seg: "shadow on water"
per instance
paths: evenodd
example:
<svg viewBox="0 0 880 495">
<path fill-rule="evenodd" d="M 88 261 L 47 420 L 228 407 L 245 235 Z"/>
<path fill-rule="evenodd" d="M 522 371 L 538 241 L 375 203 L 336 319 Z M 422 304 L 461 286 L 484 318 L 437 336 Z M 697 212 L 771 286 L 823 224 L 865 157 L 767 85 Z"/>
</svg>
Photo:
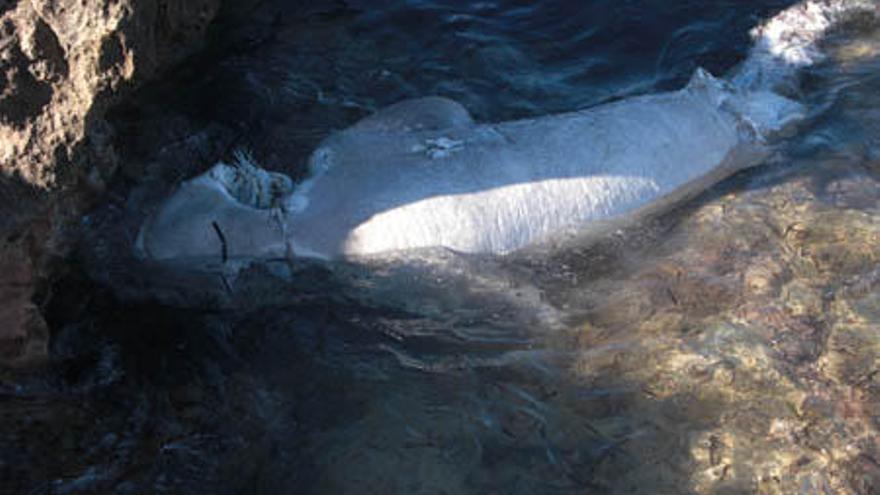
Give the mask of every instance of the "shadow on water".
<svg viewBox="0 0 880 495">
<path fill-rule="evenodd" d="M 475 352 L 469 340 L 433 339 L 431 331 L 460 331 L 443 312 L 432 317 L 342 297 L 326 286 L 324 298 L 245 310 L 193 310 L 114 300 L 113 294 L 71 274 L 53 308 L 55 365 L 46 375 L 4 383 L 4 431 L 15 433 L 4 449 L 4 477 L 23 493 L 141 492 L 274 493 L 483 493 L 705 493 L 794 486 L 833 487 L 834 480 L 852 475 L 868 494 L 878 478 L 870 469 L 870 450 L 850 468 L 834 464 L 820 450 L 845 451 L 845 442 L 870 431 L 860 410 L 875 393 L 859 362 L 873 357 L 873 346 L 856 346 L 864 336 L 839 323 L 860 320 L 836 316 L 850 310 L 869 320 L 876 311 L 870 276 L 855 279 L 854 288 L 829 297 L 827 287 L 845 287 L 838 277 L 857 276 L 880 257 L 874 242 L 840 243 L 836 225 L 852 236 L 875 232 L 836 206 L 815 205 L 806 181 L 791 180 L 706 201 L 666 230 L 652 249 L 616 249 L 605 257 L 620 267 L 555 291 L 582 314 L 566 329 L 549 333 L 533 327 L 524 340 Z M 792 220 L 833 230 L 805 231 L 773 227 L 775 202 L 783 195 L 791 203 L 780 212 Z M 826 362 L 861 395 L 845 395 L 815 371 L 815 364 Z M 830 339 L 846 347 L 840 352 L 823 347 Z M 470 325 L 492 326 L 491 320 Z"/>
<path fill-rule="evenodd" d="M 54 341 L 55 364 L 47 374 L 22 380 L 27 390 L 4 389 L 4 431 L 14 432 L 4 448 L 5 477 L 19 493 L 143 492 L 274 493 L 424 493 L 498 490 L 505 493 L 631 492 L 666 487 L 681 494 L 690 464 L 685 446 L 670 438 L 669 428 L 681 428 L 678 396 L 657 400 L 646 398 L 640 382 L 620 375 L 610 360 L 586 379 L 572 380 L 567 373 L 577 355 L 562 342 L 476 354 L 465 346 L 428 349 L 375 330 L 380 325 L 412 323 L 403 315 L 394 317 L 362 307 L 288 307 L 246 314 L 207 314 L 159 306 L 119 304 L 96 288 L 93 299 L 76 308 L 55 308 L 60 313 L 81 311 L 99 318 L 81 317 L 82 327 L 67 327 Z M 635 445 L 633 440 L 654 442 L 651 452 Z M 590 354 L 605 355 L 600 345 Z M 700 425 L 689 423 L 692 435 Z"/>
<path fill-rule="evenodd" d="M 308 270 L 292 287 L 259 275 L 231 286 L 200 280 L 193 310 L 180 302 L 187 292 L 148 293 L 131 265 L 109 255 L 129 248 L 120 240 L 85 241 L 82 256 L 106 261 L 87 275 L 73 270 L 56 283 L 48 314 L 54 334 L 52 367 L 36 374 L 0 373 L 0 480 L 14 493 L 614 493 L 875 492 L 878 486 L 877 383 L 880 242 L 877 165 L 870 149 L 833 145 L 851 124 L 870 124 L 868 111 L 844 104 L 791 145 L 788 158 L 737 175 L 678 211 L 632 232 L 546 258 L 509 260 L 466 274 L 483 285 L 452 281 L 405 283 L 408 273 L 360 275 L 371 267 Z M 358 2 L 359 13 L 279 23 L 277 40 L 220 59 L 216 68 L 173 91 L 179 100 L 163 111 L 151 89 L 130 112 L 124 149 L 160 176 L 176 166 L 206 167 L 228 149 L 245 143 L 270 167 L 291 170 L 320 137 L 393 100 L 437 92 L 463 100 L 484 118 L 501 119 L 587 105 L 616 93 L 651 91 L 690 73 L 693 64 L 714 60 L 725 70 L 745 53 L 747 28 L 778 5 L 747 6 L 718 3 L 643 3 L 638 18 L 630 1 L 608 15 L 616 21 L 577 33 L 581 19 L 568 3 L 492 4 L 450 20 L 450 6 L 389 4 L 388 11 L 369 10 Z M 564 324 L 550 328 L 500 310 L 519 306 L 514 282 L 533 289 L 537 300 L 561 311 Z M 99 230 L 149 201 L 137 197 L 105 206 L 86 219 Z M 658 14 L 669 24 L 643 48 L 631 36 Z M 120 276 L 129 292 L 103 285 L 102 269 Z M 487 24 L 498 40 L 475 38 Z M 242 123 L 232 114 L 254 101 Z M 535 64 L 495 65 L 486 61 L 521 60 Z M 722 33 L 707 28 L 729 18 Z M 464 35 L 426 37 L 432 31 Z M 730 49 L 728 33 L 742 39 Z"/>
</svg>

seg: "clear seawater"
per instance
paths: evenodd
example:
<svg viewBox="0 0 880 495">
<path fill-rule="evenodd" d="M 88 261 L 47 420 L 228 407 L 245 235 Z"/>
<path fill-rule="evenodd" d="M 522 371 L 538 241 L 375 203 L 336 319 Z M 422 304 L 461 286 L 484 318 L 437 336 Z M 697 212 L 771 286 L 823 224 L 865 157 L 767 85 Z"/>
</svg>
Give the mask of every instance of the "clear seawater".
<svg viewBox="0 0 880 495">
<path fill-rule="evenodd" d="M 738 174 L 668 215 L 633 229 L 559 252 L 487 260 L 443 254 L 424 267 L 396 263 L 305 267 L 295 283 L 241 287 L 242 305 L 221 308 L 118 301 L 96 282 L 81 282 L 108 299 L 86 304 L 86 315 L 63 304 L 54 317 L 56 365 L 40 377 L 4 376 L 0 417 L 13 436 L 0 466 L 19 493 L 573 494 L 590 493 L 877 493 L 880 489 L 880 373 L 880 158 L 877 154 L 880 125 L 880 29 L 857 20 L 832 33 L 823 45 L 829 59 L 804 73 L 800 98 L 819 111 L 762 166 Z M 250 24 L 226 20 L 209 55 L 182 68 L 169 87 L 152 89 L 188 126 L 217 130 L 230 147 L 250 149 L 264 166 L 302 178 L 308 153 L 323 137 L 386 105 L 412 96 L 443 95 L 464 103 L 478 121 L 497 121 L 581 109 L 628 96 L 678 89 L 699 66 L 721 76 L 746 58 L 750 28 L 794 2 L 672 1 L 363 1 L 318 8 L 285 1 L 268 2 Z M 124 136 L 132 146 L 153 146 L 146 137 Z"/>
</svg>

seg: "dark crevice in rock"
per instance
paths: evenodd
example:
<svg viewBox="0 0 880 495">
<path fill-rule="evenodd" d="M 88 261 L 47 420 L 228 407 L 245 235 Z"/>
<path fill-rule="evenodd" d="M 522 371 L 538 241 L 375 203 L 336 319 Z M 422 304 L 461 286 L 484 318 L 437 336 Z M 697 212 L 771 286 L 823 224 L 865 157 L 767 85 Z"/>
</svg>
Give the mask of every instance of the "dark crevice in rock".
<svg viewBox="0 0 880 495">
<path fill-rule="evenodd" d="M 48 83 L 37 79 L 29 70 L 30 64 L 26 56 L 15 46 L 11 51 L 12 62 L 3 68 L 3 72 L 0 76 L 0 123 L 21 129 L 28 124 L 29 119 L 40 114 L 52 98 L 52 88 Z"/>
</svg>

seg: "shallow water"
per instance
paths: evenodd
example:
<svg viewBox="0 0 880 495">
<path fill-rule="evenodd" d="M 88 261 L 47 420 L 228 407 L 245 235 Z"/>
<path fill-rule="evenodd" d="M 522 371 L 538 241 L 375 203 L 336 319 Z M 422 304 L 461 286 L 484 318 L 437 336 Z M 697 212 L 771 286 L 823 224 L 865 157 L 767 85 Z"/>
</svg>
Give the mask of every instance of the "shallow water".
<svg viewBox="0 0 880 495">
<path fill-rule="evenodd" d="M 436 252 L 364 266 L 351 264 L 254 267 L 233 281 L 206 280 L 194 293 L 189 286 L 139 298 L 138 272 L 120 261 L 129 293 L 106 281 L 121 278 L 108 261 L 105 276 L 72 274 L 59 283 L 51 307 L 56 363 L 43 374 L 1 376 L 0 422 L 11 435 L 0 468 L 12 491 L 74 493 L 874 493 L 880 489 L 879 424 L 874 411 L 880 400 L 880 168 L 878 164 L 880 29 L 855 22 L 826 40 L 830 59 L 805 73 L 802 99 L 827 109 L 788 140 L 768 163 L 733 177 L 668 215 L 590 243 L 492 260 Z M 406 97 L 440 94 L 462 101 L 479 120 L 497 120 L 577 109 L 619 97 L 680 87 L 698 65 L 722 75 L 746 56 L 749 28 L 791 2 L 515 2 L 363 2 L 311 13 L 280 3 L 272 8 L 285 13 L 257 48 L 211 58 L 214 69 L 182 74 L 168 103 L 186 119 L 253 150 L 264 165 L 300 176 L 307 152 L 332 129 L 344 127 L 371 110 Z M 97 210 L 88 225 L 117 223 L 150 193 L 134 193 L 125 204 Z M 82 259 L 110 259 L 114 240 L 90 242 Z M 251 37 L 243 27 L 221 36 L 218 46 Z M 155 161 L 181 152 L 174 143 L 156 147 Z M 187 171 L 157 167 L 154 172 L 165 181 Z M 271 276 L 290 270 L 295 274 L 292 284 Z"/>
</svg>

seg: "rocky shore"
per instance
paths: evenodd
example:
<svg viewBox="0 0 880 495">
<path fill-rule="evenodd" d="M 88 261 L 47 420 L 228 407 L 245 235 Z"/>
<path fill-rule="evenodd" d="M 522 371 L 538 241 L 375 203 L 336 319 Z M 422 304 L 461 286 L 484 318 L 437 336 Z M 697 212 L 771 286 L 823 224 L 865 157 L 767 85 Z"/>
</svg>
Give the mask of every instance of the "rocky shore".
<svg viewBox="0 0 880 495">
<path fill-rule="evenodd" d="M 138 86 L 163 74 L 203 46 L 209 28 L 221 9 L 221 0 L 107 0 L 83 2 L 28 0 L 10 0 L 0 4 L 0 193 L 0 299 L 4 302 L 0 328 L 0 363 L 7 365 L 35 364 L 46 359 L 47 330 L 40 311 L 46 300 L 46 284 L 51 275 L 52 260 L 67 255 L 62 230 L 95 199 L 101 196 L 121 165 L 118 151 L 113 143 L 117 129 L 105 118 L 109 109 L 128 98 Z"/>
<path fill-rule="evenodd" d="M 880 173 L 870 84 L 848 86 L 858 104 L 841 104 L 852 127 L 816 124 L 815 139 L 788 157 L 740 174 L 651 225 L 561 253 L 500 260 L 484 273 L 503 272 L 505 284 L 476 295 L 473 280 L 426 277 L 404 290 L 392 288 L 393 263 L 375 269 L 298 265 L 292 284 L 255 265 L 228 286 L 223 280 L 133 264 L 129 252 L 140 221 L 172 186 L 240 148 L 252 150 L 262 165 L 300 178 L 306 155 L 323 136 L 392 101 L 414 95 L 417 76 L 367 70 L 385 55 L 376 46 L 359 47 L 345 25 L 346 8 L 306 9 L 294 2 L 146 1 L 131 0 L 80 2 L 14 0 L 0 5 L 0 165 L 0 493 L 276 493 L 351 493 L 876 493 L 880 488 L 880 374 L 880 227 Z M 566 316 L 561 329 L 527 325 L 495 308 L 496 296 L 528 290 Z M 877 44 L 866 34 L 852 57 L 874 57 Z M 356 94 L 368 86 L 375 100 Z M 852 133 L 852 148 L 839 146 Z"/>
</svg>

